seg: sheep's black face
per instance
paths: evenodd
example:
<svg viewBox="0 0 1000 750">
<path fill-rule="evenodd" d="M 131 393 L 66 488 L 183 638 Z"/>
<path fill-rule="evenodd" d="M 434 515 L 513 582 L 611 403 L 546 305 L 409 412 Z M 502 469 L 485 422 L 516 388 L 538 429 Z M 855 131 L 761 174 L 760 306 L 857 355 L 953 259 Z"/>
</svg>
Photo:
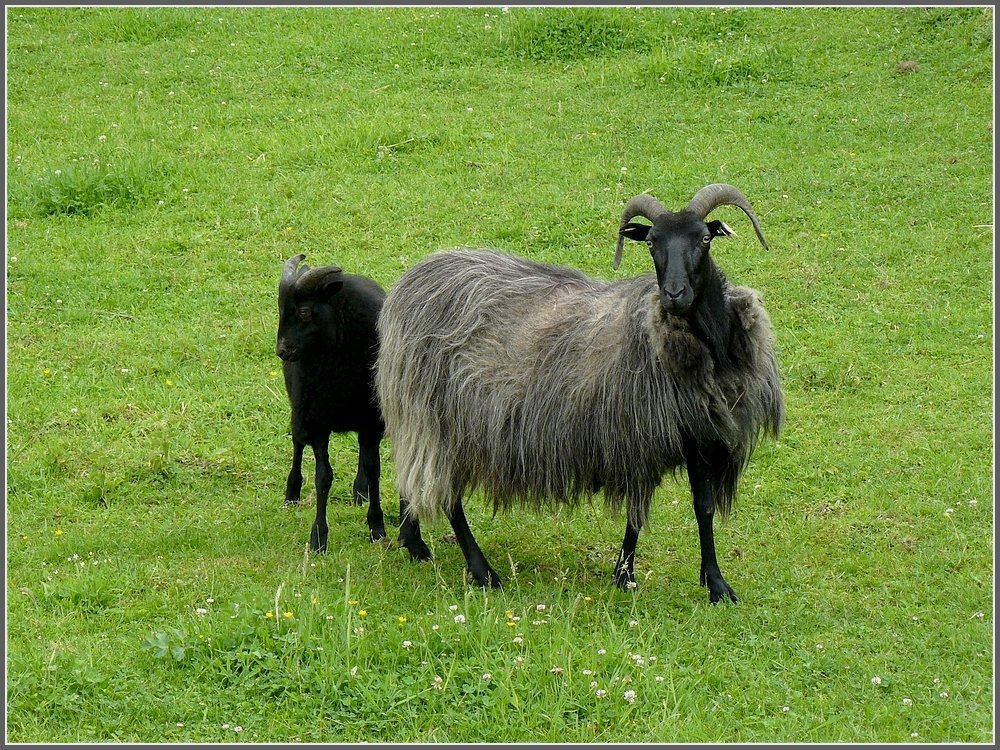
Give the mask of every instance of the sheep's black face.
<svg viewBox="0 0 1000 750">
<path fill-rule="evenodd" d="M 728 235 L 730 231 L 722 222 L 716 221 L 706 223 L 687 213 L 661 215 L 652 226 L 631 223 L 622 229 L 622 234 L 631 239 L 645 242 L 653 259 L 657 277 L 661 305 L 666 313 L 683 317 L 689 313 L 712 275 L 713 267 L 709 252 L 713 237 Z"/>
</svg>

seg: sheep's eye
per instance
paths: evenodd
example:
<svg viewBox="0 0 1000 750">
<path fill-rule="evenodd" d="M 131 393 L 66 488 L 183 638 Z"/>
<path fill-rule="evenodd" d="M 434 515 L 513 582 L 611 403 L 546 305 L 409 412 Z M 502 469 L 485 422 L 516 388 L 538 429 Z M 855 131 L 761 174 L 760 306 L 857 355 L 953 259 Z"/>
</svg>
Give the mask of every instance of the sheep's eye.
<svg viewBox="0 0 1000 750">
<path fill-rule="evenodd" d="M 650 239 L 645 240 L 647 246 L 651 251 L 653 248 L 653 241 Z"/>
<path fill-rule="evenodd" d="M 703 245 L 709 245 L 712 239 L 712 235 L 706 235 L 703 236 L 701 241 Z"/>
<path fill-rule="evenodd" d="M 309 307 L 300 307 L 298 310 L 298 315 L 300 319 L 304 322 L 309 322 L 312 317 L 312 309 Z"/>
</svg>

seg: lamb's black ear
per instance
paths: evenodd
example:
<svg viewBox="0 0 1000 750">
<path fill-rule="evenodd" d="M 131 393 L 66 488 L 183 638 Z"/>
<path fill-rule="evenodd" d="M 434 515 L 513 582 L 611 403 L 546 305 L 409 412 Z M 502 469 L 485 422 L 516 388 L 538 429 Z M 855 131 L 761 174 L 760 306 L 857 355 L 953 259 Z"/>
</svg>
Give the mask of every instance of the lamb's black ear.
<svg viewBox="0 0 1000 750">
<path fill-rule="evenodd" d="M 321 293 L 327 300 L 342 290 L 344 283 L 341 274 L 331 274 L 324 279 L 321 286 Z"/>
<path fill-rule="evenodd" d="M 640 223 L 631 222 L 620 228 L 620 235 L 629 239 L 640 242 L 645 241 L 652 226 Z"/>
<path fill-rule="evenodd" d="M 723 222 L 719 220 L 714 220 L 706 223 L 710 232 L 713 237 L 733 237 L 737 236 L 735 231 Z"/>
</svg>

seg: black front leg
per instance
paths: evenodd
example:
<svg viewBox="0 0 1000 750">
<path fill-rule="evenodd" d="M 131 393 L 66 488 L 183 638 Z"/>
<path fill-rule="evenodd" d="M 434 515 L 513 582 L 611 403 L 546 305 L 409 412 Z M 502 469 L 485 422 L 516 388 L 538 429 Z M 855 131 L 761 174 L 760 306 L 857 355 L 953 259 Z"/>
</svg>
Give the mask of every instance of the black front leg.
<svg viewBox="0 0 1000 750">
<path fill-rule="evenodd" d="M 369 504 L 367 520 L 370 531 L 370 540 L 374 542 L 385 537 L 384 517 L 380 501 L 379 479 L 380 475 L 380 456 L 379 452 L 380 434 L 358 433 L 359 457 L 358 473 L 354 485 L 355 503 L 362 506 L 367 499 Z"/>
<path fill-rule="evenodd" d="M 284 502 L 285 505 L 297 505 L 300 501 L 300 495 L 303 482 L 303 478 L 301 473 L 304 445 L 293 437 L 293 451 L 292 466 L 287 478 Z"/>
<path fill-rule="evenodd" d="M 709 589 L 711 603 L 715 604 L 724 599 L 734 602 L 738 601 L 736 594 L 723 577 L 717 561 L 714 539 L 713 524 L 715 504 L 712 476 L 720 476 L 726 469 L 729 456 L 724 447 L 718 446 L 713 450 L 707 449 L 700 452 L 696 449 L 689 452 L 687 463 L 688 476 L 692 492 L 694 510 L 698 526 L 701 556 L 700 583 Z M 715 461 L 706 458 L 705 455 L 718 457 Z"/>
<path fill-rule="evenodd" d="M 637 541 L 640 529 L 633 526 L 631 522 L 627 522 L 624 537 L 614 571 L 615 586 L 623 590 L 634 590 L 637 586 L 634 574 L 634 560 Z"/>
<path fill-rule="evenodd" d="M 332 485 L 333 475 L 332 467 L 329 460 L 328 445 L 329 435 L 316 440 L 312 445 L 316 466 L 315 470 L 316 492 L 316 517 L 311 531 L 310 544 L 312 550 L 316 552 L 326 552 L 328 540 L 327 509 L 327 503 L 330 489 Z"/>
</svg>

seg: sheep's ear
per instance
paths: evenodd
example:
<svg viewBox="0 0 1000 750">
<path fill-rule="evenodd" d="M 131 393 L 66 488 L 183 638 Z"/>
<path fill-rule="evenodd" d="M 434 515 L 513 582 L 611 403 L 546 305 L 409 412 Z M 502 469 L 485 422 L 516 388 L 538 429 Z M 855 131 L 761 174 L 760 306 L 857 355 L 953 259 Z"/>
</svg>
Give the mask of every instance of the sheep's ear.
<svg viewBox="0 0 1000 750">
<path fill-rule="evenodd" d="M 714 220 L 707 223 L 708 228 L 713 237 L 733 237 L 737 236 L 735 231 L 723 222 L 719 220 Z"/>
<path fill-rule="evenodd" d="M 620 235 L 629 239 L 640 242 L 645 241 L 652 225 L 631 222 L 620 228 Z"/>
</svg>

